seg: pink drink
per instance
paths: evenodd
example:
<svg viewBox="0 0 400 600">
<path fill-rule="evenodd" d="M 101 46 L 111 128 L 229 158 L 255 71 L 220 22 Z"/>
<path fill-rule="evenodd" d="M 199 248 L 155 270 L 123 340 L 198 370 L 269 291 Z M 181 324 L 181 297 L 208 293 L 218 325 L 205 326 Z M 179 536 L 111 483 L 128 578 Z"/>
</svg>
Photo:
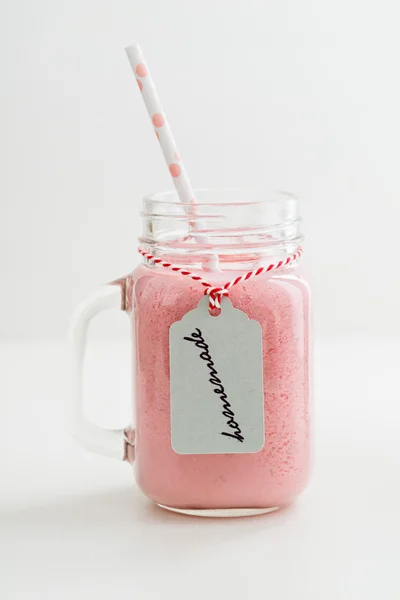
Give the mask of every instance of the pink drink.
<svg viewBox="0 0 400 600">
<path fill-rule="evenodd" d="M 309 407 L 309 292 L 307 284 L 298 274 L 298 268 L 287 269 L 273 275 L 267 274 L 237 285 L 230 291 L 230 299 L 235 307 L 245 312 L 248 317 L 259 322 L 262 328 L 265 419 L 265 444 L 262 450 L 254 454 L 184 455 L 175 453 L 171 446 L 169 356 L 169 327 L 185 314 L 196 307 L 203 292 L 201 286 L 181 275 L 158 268 L 140 266 L 133 273 L 132 303 L 135 323 L 136 371 L 136 470 L 138 483 L 143 492 L 156 503 L 173 508 L 192 509 L 263 508 L 282 506 L 291 502 L 305 487 L 310 470 Z M 214 285 L 223 284 L 240 273 L 227 271 L 217 274 L 207 273 L 207 279 Z"/>
</svg>

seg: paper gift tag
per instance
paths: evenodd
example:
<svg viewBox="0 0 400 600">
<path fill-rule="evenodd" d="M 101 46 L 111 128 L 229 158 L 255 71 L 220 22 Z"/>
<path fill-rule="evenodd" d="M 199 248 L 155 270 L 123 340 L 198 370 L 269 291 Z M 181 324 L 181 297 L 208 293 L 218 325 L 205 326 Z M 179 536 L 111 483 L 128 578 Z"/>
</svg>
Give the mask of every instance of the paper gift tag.
<svg viewBox="0 0 400 600">
<path fill-rule="evenodd" d="M 259 323 L 249 319 L 245 313 L 234 308 L 228 298 L 222 298 L 220 316 L 214 317 L 209 314 L 209 300 L 207 296 L 200 300 L 196 309 L 189 312 L 179 321 L 170 327 L 170 386 L 171 408 L 171 436 L 172 446 L 176 453 L 187 454 L 253 453 L 262 449 L 264 445 L 264 412 L 261 327 Z"/>
</svg>

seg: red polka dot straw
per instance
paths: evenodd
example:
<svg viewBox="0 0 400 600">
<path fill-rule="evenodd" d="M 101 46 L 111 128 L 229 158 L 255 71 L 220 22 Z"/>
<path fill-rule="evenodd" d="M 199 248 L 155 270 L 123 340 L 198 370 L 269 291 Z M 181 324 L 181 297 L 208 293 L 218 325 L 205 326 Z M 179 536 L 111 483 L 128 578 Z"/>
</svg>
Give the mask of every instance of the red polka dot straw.
<svg viewBox="0 0 400 600">
<path fill-rule="evenodd" d="M 196 211 L 195 204 L 195 196 L 186 171 L 183 164 L 179 153 L 170 127 L 161 103 L 155 86 L 139 44 L 135 43 L 125 49 L 131 66 L 139 86 L 146 109 L 154 127 L 165 159 L 180 201 L 185 204 L 185 209 L 188 214 L 194 215 Z M 197 243 L 207 243 L 209 239 L 204 235 L 196 236 Z M 191 219 L 193 229 L 201 229 L 201 224 L 195 219 Z"/>
<path fill-rule="evenodd" d="M 229 297 L 229 291 L 233 286 L 257 276 L 274 270 L 278 270 L 286 267 L 295 262 L 301 257 L 303 250 L 300 245 L 296 251 L 285 259 L 275 262 L 263 267 L 259 267 L 225 283 L 223 286 L 212 286 L 209 282 L 199 275 L 195 274 L 185 268 L 173 264 L 161 258 L 157 258 L 147 252 L 142 248 L 138 249 L 139 253 L 147 260 L 151 263 L 181 274 L 188 277 L 197 282 L 204 287 L 204 294 L 209 296 L 209 310 L 219 309 L 222 296 Z"/>
</svg>

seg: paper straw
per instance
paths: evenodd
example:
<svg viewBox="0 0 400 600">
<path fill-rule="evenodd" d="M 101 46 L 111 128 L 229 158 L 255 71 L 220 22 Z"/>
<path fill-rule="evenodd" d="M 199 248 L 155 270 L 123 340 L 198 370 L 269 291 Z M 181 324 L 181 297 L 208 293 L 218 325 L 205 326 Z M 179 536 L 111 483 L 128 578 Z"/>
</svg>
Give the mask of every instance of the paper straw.
<svg viewBox="0 0 400 600">
<path fill-rule="evenodd" d="M 159 97 L 139 44 L 135 43 L 125 49 L 131 66 L 136 78 L 145 105 L 149 116 L 153 125 L 174 184 L 179 197 L 180 201 L 187 204 L 195 202 L 195 196 L 187 174 L 177 149 L 173 135 L 160 101 Z"/>
<path fill-rule="evenodd" d="M 125 49 L 132 69 L 135 75 L 145 105 L 159 142 L 176 190 L 181 202 L 188 205 L 195 205 L 195 196 L 186 171 L 179 153 L 169 124 L 159 98 L 158 94 L 142 51 L 138 43 L 134 43 Z M 206 262 L 208 270 L 218 270 L 217 265 L 218 259 L 215 253 L 212 259 Z M 205 244 L 209 243 L 207 236 L 199 235 L 194 237 L 197 243 L 201 243 Z M 195 230 L 201 230 L 202 226 L 201 222 L 195 221 L 193 226 Z M 192 212 L 195 216 L 195 208 L 185 207 L 186 212 Z"/>
</svg>

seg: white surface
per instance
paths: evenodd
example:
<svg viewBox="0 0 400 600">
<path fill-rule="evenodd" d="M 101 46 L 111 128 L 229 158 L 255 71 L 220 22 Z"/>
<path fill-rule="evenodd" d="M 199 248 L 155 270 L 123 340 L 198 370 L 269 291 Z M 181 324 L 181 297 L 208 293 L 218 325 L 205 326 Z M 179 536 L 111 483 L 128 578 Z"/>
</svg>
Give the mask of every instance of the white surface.
<svg viewBox="0 0 400 600">
<path fill-rule="evenodd" d="M 129 465 L 83 452 L 63 431 L 63 404 L 67 397 L 67 360 L 64 348 L 56 345 L 1 345 L 0 353 L 2 368 L 0 418 L 1 470 L 0 597 L 6 600 L 77 600 L 122 598 L 187 600 L 255 598 L 325 600 L 399 600 L 400 594 L 398 571 L 400 556 L 400 476 L 398 364 L 400 342 L 347 339 L 316 345 L 316 465 L 312 484 L 295 505 L 283 511 L 264 516 L 234 520 L 206 520 L 172 514 L 152 506 L 135 487 Z M 92 345 L 88 357 L 89 414 L 100 423 L 121 427 L 129 418 L 129 350 L 126 344 Z"/>
<path fill-rule="evenodd" d="M 0 4 L 1 85 L 0 106 L 0 258 L 1 282 L 8 294 L 1 297 L 0 333 L 4 336 L 37 339 L 65 335 L 72 310 L 90 290 L 131 270 L 138 261 L 135 242 L 139 231 L 139 199 L 145 194 L 172 186 L 123 48 L 138 39 L 146 55 L 194 187 L 263 185 L 296 193 L 303 199 L 304 224 L 307 235 L 306 254 L 318 300 L 317 321 L 319 332 L 346 333 L 365 330 L 400 334 L 399 278 L 391 260 L 398 254 L 398 231 L 400 216 L 398 161 L 400 86 L 398 74 L 400 3 L 396 0 L 283 0 L 34 0 L 2 0 Z"/>
</svg>

